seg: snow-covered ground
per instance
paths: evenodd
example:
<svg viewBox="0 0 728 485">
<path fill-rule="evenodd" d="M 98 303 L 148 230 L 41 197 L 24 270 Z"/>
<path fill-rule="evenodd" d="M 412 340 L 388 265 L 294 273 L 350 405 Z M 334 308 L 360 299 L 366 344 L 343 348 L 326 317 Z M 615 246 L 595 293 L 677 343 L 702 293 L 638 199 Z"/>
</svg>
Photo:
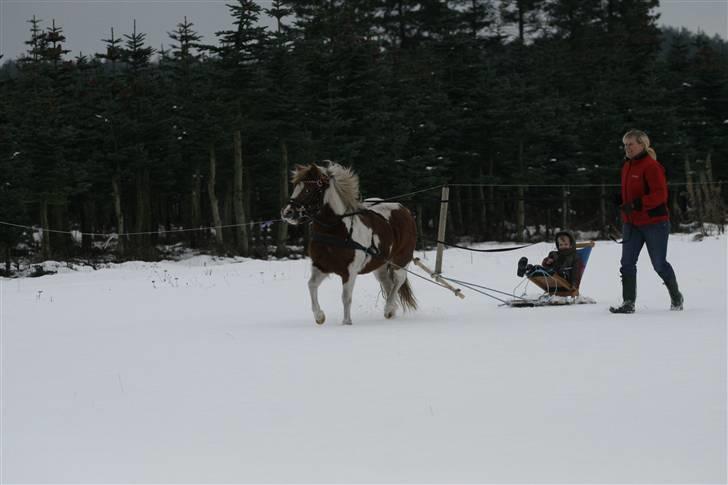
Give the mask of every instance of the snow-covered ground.
<svg viewBox="0 0 728 485">
<path fill-rule="evenodd" d="M 128 263 L 99 270 L 75 270 L 37 278 L 1 279 L 2 381 L 2 483 L 345 482 L 717 483 L 726 481 L 726 237 L 709 237 L 699 242 L 686 235 L 672 235 L 669 252 L 686 299 L 684 312 L 670 312 L 667 292 L 652 269 L 645 249 L 640 260 L 636 315 L 611 315 L 606 308 L 620 300 L 618 244 L 598 241 L 582 283 L 582 293 L 597 300 L 597 305 L 515 309 L 468 290 L 464 301 L 418 278 L 410 279 L 421 309 L 389 321 L 383 318 L 383 302 L 373 275 L 358 278 L 352 308 L 353 326 L 341 326 L 340 280 L 330 277 L 319 290 L 328 322 L 317 327 L 309 309 L 307 260 L 273 262 L 195 257 L 180 262 Z M 445 251 L 444 274 L 508 292 L 520 282 L 514 272 L 518 256 L 540 261 L 551 245 L 540 244 L 509 253 L 478 254 L 454 249 Z M 434 265 L 433 252 L 424 256 Z"/>
</svg>

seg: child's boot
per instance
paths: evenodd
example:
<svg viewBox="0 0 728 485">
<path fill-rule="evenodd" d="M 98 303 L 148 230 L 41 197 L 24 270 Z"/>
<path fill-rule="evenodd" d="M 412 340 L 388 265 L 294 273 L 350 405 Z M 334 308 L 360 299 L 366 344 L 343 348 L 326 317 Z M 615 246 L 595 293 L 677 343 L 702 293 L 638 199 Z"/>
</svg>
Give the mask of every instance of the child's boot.
<svg viewBox="0 0 728 485">
<path fill-rule="evenodd" d="M 518 277 L 522 277 L 525 275 L 527 268 L 528 263 L 528 259 L 525 257 L 521 257 L 518 262 L 517 275 Z"/>
</svg>

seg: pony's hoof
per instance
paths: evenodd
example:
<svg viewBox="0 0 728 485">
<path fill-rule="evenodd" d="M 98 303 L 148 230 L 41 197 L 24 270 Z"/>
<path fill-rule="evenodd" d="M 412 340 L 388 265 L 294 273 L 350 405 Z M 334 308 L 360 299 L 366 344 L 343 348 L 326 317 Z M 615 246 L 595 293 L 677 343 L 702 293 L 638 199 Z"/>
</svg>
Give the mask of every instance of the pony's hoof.
<svg viewBox="0 0 728 485">
<path fill-rule="evenodd" d="M 351 325 L 354 323 L 350 320 L 344 320 L 343 322 L 342 320 L 342 325 Z"/>
<path fill-rule="evenodd" d="M 316 315 L 315 318 L 315 320 L 318 325 L 322 325 L 325 321 L 326 318 L 324 313 L 322 311 L 321 313 Z"/>
</svg>

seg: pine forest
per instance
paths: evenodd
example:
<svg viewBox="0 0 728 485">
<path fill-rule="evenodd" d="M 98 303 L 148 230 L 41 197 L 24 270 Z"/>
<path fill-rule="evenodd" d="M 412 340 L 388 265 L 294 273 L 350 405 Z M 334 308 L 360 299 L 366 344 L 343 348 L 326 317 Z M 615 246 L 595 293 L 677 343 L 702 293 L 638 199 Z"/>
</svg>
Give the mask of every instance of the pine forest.
<svg viewBox="0 0 728 485">
<path fill-rule="evenodd" d="M 68 33 L 53 19 L 29 18 L 25 55 L 0 61 L 0 245 L 3 273 L 10 274 L 19 259 L 155 260 L 181 249 L 264 258 L 302 255 L 307 229 L 280 223 L 280 211 L 290 197 L 290 172 L 298 164 L 338 162 L 358 172 L 363 196 L 398 199 L 416 215 L 421 246 L 435 239 L 443 185 L 450 187 L 447 238 L 453 241 L 543 241 L 559 228 L 592 232 L 601 238 L 616 221 L 623 134 L 633 127 L 647 132 L 670 181 L 670 207 L 673 231 L 694 223 L 725 223 L 728 173 L 728 43 L 718 37 L 658 26 L 657 0 L 423 0 L 277 0 L 261 5 L 250 0 L 229 0 L 229 23 L 208 39 L 196 32 L 194 18 L 169 19 L 168 47 L 153 48 L 131 18 L 124 33 L 98 25 L 103 52 L 76 54 L 66 48 Z"/>
</svg>

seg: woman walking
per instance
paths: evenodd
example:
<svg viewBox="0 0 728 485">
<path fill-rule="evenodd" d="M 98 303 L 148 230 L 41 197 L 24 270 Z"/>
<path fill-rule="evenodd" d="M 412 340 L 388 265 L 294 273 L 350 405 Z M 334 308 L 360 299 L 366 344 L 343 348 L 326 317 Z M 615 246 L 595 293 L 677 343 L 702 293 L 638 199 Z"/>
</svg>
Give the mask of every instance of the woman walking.
<svg viewBox="0 0 728 485">
<path fill-rule="evenodd" d="M 620 272 L 622 280 L 623 303 L 619 306 L 610 308 L 611 313 L 635 313 L 637 261 L 644 244 L 646 245 L 652 265 L 667 287 L 671 301 L 671 310 L 683 310 L 683 300 L 673 268 L 666 259 L 670 226 L 667 202 L 668 196 L 667 184 L 664 167 L 656 160 L 656 153 L 650 146 L 650 140 L 645 132 L 638 130 L 630 130 L 622 137 L 626 156 L 621 172 L 621 185 L 622 203 L 620 207 L 623 224 L 623 240 Z"/>
</svg>

